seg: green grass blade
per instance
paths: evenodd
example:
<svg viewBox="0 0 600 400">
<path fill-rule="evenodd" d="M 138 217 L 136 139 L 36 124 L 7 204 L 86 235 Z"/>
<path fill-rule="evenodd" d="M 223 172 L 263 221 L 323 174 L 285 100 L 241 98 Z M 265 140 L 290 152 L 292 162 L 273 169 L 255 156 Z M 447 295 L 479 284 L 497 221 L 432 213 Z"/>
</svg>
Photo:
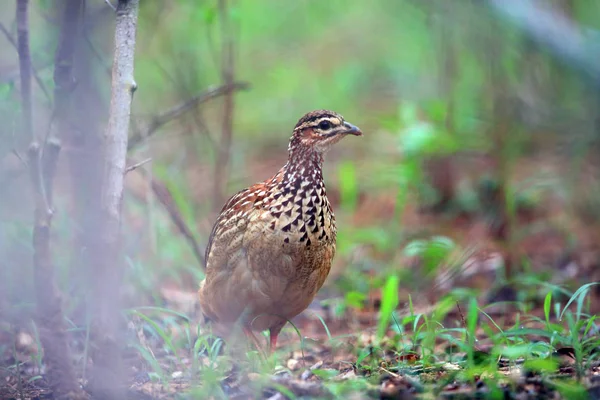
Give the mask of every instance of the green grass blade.
<svg viewBox="0 0 600 400">
<path fill-rule="evenodd" d="M 382 296 L 380 314 L 380 318 L 378 323 L 377 334 L 378 341 L 380 341 L 385 335 L 391 319 L 392 313 L 397 307 L 399 300 L 398 295 L 399 277 L 395 275 L 390 275 L 387 280 L 382 291 Z"/>
</svg>

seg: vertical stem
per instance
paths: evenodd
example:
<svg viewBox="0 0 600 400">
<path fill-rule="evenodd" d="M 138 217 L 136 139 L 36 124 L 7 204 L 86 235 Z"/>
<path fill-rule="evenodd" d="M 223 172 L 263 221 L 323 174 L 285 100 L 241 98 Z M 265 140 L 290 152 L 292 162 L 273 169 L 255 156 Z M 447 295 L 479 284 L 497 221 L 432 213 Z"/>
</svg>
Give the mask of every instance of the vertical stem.
<svg viewBox="0 0 600 400">
<path fill-rule="evenodd" d="M 73 76 L 73 62 L 76 40 L 78 36 L 79 16 L 81 12 L 82 5 L 83 0 L 65 0 L 64 4 L 62 20 L 57 49 L 55 53 L 54 83 L 55 81 L 54 97 L 56 114 L 55 116 L 59 122 L 65 128 L 69 125 L 66 120 L 69 109 L 69 101 L 75 84 L 75 80 Z M 64 135 L 63 127 L 58 130 Z"/>
<path fill-rule="evenodd" d="M 454 135 L 454 85 L 456 77 L 456 64 L 453 32 L 452 17 L 456 18 L 457 13 L 452 5 L 443 0 L 438 0 L 436 10 L 436 17 L 434 24 L 438 31 L 437 39 L 439 64 L 438 69 L 438 85 L 446 104 L 446 115 L 444 123 L 448 135 Z M 443 211 L 447 209 L 455 197 L 455 178 L 453 157 L 445 153 L 433 155 L 428 164 L 431 183 L 440 196 L 438 202 L 433 205 L 432 211 Z"/>
<path fill-rule="evenodd" d="M 32 71 L 29 45 L 28 0 L 17 0 L 18 49 L 20 68 L 23 129 L 28 139 L 32 141 L 29 150 L 29 168 L 35 204 L 33 235 L 33 255 L 34 279 L 37 301 L 37 320 L 40 340 L 44 351 L 44 360 L 47 367 L 48 376 L 54 397 L 76 399 L 84 397 L 74 374 L 65 326 L 60 294 L 56 282 L 50 239 L 52 220 L 53 179 L 55 175 L 60 149 L 60 141 L 51 137 L 42 144 L 33 131 L 33 117 L 31 95 L 31 79 Z"/>
<path fill-rule="evenodd" d="M 134 78 L 134 58 L 139 0 L 120 0 L 116 10 L 115 49 L 112 74 L 110 113 L 107 130 L 104 138 L 102 190 L 101 197 L 101 218 L 93 251 L 95 285 L 93 285 L 94 295 L 93 301 L 95 318 L 93 331 L 96 348 L 93 356 L 94 366 L 92 389 L 96 397 L 118 399 L 124 397 L 125 390 L 120 350 L 119 285 L 121 277 L 121 213 L 129 127 L 133 94 L 136 89 Z"/>
<path fill-rule="evenodd" d="M 221 36 L 222 40 L 221 63 L 223 85 L 229 88 L 224 98 L 224 105 L 221 140 L 218 146 L 218 152 L 215 167 L 215 176 L 213 194 L 213 206 L 216 210 L 220 209 L 224 200 L 226 184 L 228 179 L 228 175 L 233 129 L 234 99 L 234 90 L 232 90 L 234 79 L 234 44 L 228 5 L 227 0 L 219 0 L 218 6 L 221 23 Z"/>
<path fill-rule="evenodd" d="M 28 0 L 17 0 L 16 7 L 17 37 L 19 60 L 20 76 L 22 115 L 22 128 L 27 140 L 30 141 L 34 140 L 32 122 L 31 79 L 31 60 L 29 42 Z"/>
<path fill-rule="evenodd" d="M 489 74 L 493 125 L 490 132 L 494 146 L 493 158 L 498 184 L 493 200 L 497 213 L 492 224 L 492 234 L 494 238 L 500 241 L 504 249 L 506 278 L 510 281 L 514 273 L 513 268 L 517 260 L 517 256 L 513 239 L 514 211 L 514 197 L 511 190 L 509 180 L 513 149 L 512 148 L 510 120 L 512 117 L 506 92 L 508 83 L 501 64 L 503 53 L 502 42 L 499 36 L 489 37 L 488 52 Z M 500 28 L 496 23 L 494 32 Z"/>
</svg>

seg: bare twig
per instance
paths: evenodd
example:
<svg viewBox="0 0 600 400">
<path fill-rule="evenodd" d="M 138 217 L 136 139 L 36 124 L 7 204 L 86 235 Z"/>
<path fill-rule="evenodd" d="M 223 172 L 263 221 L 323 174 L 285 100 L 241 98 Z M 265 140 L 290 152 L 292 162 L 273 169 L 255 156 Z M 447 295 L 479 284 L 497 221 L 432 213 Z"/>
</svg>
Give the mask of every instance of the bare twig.
<svg viewBox="0 0 600 400">
<path fill-rule="evenodd" d="M 50 95 L 46 87 L 43 82 L 40 78 L 34 65 L 32 63 L 31 68 L 35 80 L 38 85 L 44 94 L 48 101 L 52 101 Z M 2 23 L 0 23 L 0 30 L 5 36 L 9 43 L 18 51 L 18 45 L 10 33 Z"/>
<path fill-rule="evenodd" d="M 245 82 L 235 82 L 228 85 L 224 85 L 210 88 L 204 91 L 160 114 L 154 117 L 143 132 L 137 132 L 129 138 L 128 151 L 131 151 L 140 144 L 147 138 L 151 136 L 164 125 L 201 104 L 205 103 L 215 98 L 237 90 L 245 90 L 249 88 L 249 84 Z"/>
<path fill-rule="evenodd" d="M 136 163 L 127 167 L 126 168 L 124 173 L 126 174 L 138 168 L 151 161 L 152 161 L 152 158 L 148 158 L 144 160 Z"/>
<path fill-rule="evenodd" d="M 111 0 L 105 0 L 105 2 L 113 11 L 117 11 L 117 8 L 109 1 Z"/>
<path fill-rule="evenodd" d="M 203 269 L 205 266 L 205 260 L 201 248 L 196 239 L 191 229 L 187 225 L 176 206 L 168 189 L 163 183 L 152 177 L 151 184 L 152 190 L 154 194 L 165 208 L 167 211 L 172 221 L 182 235 L 183 235 L 190 246 L 195 257 Z"/>
<path fill-rule="evenodd" d="M 165 184 L 159 180 L 151 176 L 148 172 L 141 169 L 137 169 L 138 173 L 147 178 L 150 183 L 151 189 L 154 195 L 164 207 L 168 214 L 172 222 L 187 241 L 195 257 L 202 268 L 205 268 L 205 261 L 201 247 L 196 239 L 192 230 L 185 221 L 176 205 L 171 193 Z"/>
<path fill-rule="evenodd" d="M 178 77 L 184 76 L 185 71 L 182 70 L 183 67 L 179 64 L 174 64 L 175 73 L 173 74 L 163 67 L 160 62 L 157 62 L 157 66 L 161 71 L 170 81 L 176 89 L 187 97 L 190 96 L 188 85 L 184 80 L 174 77 L 174 75 Z M 199 130 L 205 137 L 209 143 L 211 149 L 216 151 L 217 147 L 216 141 L 215 141 L 210 129 L 207 124 L 202 114 L 201 108 L 197 107 L 192 109 L 192 118 Z"/>
<path fill-rule="evenodd" d="M 198 106 L 232 91 L 244 90 L 248 90 L 251 85 L 247 82 L 234 82 L 230 85 L 223 85 L 210 88 L 188 99 L 166 111 L 152 118 L 147 127 L 143 129 L 136 129 L 136 120 L 132 119 L 131 124 L 134 132 L 129 139 L 128 151 L 132 151 L 136 148 L 149 137 L 156 133 L 161 127 Z M 95 58 L 103 65 L 106 64 L 101 54 L 85 31 L 84 32 L 84 39 Z M 110 68 L 106 67 L 107 75 L 111 74 Z M 208 134 L 209 139 L 213 140 Z M 202 127 L 206 130 L 206 126 Z"/>
<path fill-rule="evenodd" d="M 23 165 L 23 166 L 27 167 L 28 165 L 27 161 L 25 160 L 17 150 L 13 148 L 12 151 L 12 152 Z"/>
<path fill-rule="evenodd" d="M 122 399 L 125 394 L 124 375 L 121 359 L 120 338 L 121 334 L 119 312 L 119 284 L 121 277 L 121 208 L 123 195 L 129 127 L 133 94 L 137 86 L 134 79 L 134 60 L 139 0 L 120 0 L 116 11 L 115 44 L 111 91 L 110 114 L 107 131 L 104 137 L 104 169 L 102 182 L 101 205 L 102 218 L 98 228 L 98 238 L 93 250 L 94 273 L 97 280 L 94 290 L 95 322 L 93 330 L 96 348 L 93 355 L 94 369 L 90 384 L 95 396 L 103 398 Z"/>
<path fill-rule="evenodd" d="M 459 315 L 461 319 L 461 322 L 465 331 L 468 336 L 469 333 L 467 327 L 466 321 L 463 313 L 459 303 L 460 302 L 456 301 L 456 304 Z"/>
</svg>

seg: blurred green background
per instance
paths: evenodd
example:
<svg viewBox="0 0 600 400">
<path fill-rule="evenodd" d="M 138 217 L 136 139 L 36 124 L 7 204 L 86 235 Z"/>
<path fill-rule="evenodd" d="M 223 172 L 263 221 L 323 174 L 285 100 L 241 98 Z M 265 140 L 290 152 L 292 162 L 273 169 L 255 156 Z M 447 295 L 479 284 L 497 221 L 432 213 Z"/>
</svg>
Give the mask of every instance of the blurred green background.
<svg viewBox="0 0 600 400">
<path fill-rule="evenodd" d="M 361 307 L 389 275 L 398 275 L 407 293 L 422 290 L 432 299 L 455 282 L 441 272 L 464 278 L 467 264 L 487 278 L 465 284 L 486 289 L 525 272 L 550 282 L 588 281 L 597 277 L 598 192 L 596 164 L 600 114 L 597 82 L 581 66 L 546 47 L 486 1 L 459 0 L 298 1 L 236 0 L 221 9 L 216 1 L 141 1 L 134 73 L 138 88 L 134 96 L 132 136 L 143 134 L 157 116 L 224 82 L 223 67 L 230 64 L 235 82 L 248 82 L 249 90 L 234 91 L 233 130 L 228 167 L 221 186 L 215 184 L 218 147 L 223 145 L 224 95 L 201 104 L 164 125 L 129 152 L 131 164 L 150 158 L 151 162 L 127 174 L 123 227 L 126 273 L 124 290 L 130 306 L 164 302 L 166 287 L 193 293 L 203 275 L 198 260 L 150 183 L 152 179 L 168 191 L 171 205 L 180 215 L 203 252 L 214 218 L 226 198 L 244 187 L 270 177 L 285 161 L 288 140 L 296 120 L 311 109 L 333 109 L 361 128 L 366 136 L 344 140 L 327 156 L 324 175 L 338 222 L 338 255 L 323 297 L 341 298 L 340 313 L 347 307 Z M 57 186 L 52 249 L 70 313 L 80 305 L 86 232 L 93 230 L 93 221 L 86 220 L 86 201 L 93 203 L 97 171 L 93 164 L 107 120 L 114 25 L 113 12 L 105 1 L 86 1 L 82 28 L 76 40 L 74 104 L 77 110 L 70 133 L 64 136 Z M 1 2 L 0 19 L 5 31 L 0 37 L 0 286 L 2 304 L 32 306 L 30 237 L 33 207 L 26 173 L 19 156 L 25 154 L 28 143 L 19 133 L 18 56 L 8 37 L 15 37 L 14 2 Z M 34 83 L 35 130 L 50 130 L 52 100 L 41 87 L 52 93 L 54 56 L 63 1 L 35 0 L 31 2 L 31 48 L 36 73 L 43 86 Z M 550 1 L 584 36 L 600 27 L 600 3 L 587 0 Z M 576 265 L 576 272 L 564 272 L 567 265 Z"/>
</svg>

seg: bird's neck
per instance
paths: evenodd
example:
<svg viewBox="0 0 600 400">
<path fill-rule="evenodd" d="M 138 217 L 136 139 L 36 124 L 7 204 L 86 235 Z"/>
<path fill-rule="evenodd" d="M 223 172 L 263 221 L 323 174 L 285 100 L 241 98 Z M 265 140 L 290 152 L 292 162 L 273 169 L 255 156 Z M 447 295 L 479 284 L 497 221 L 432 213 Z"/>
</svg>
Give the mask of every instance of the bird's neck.
<svg viewBox="0 0 600 400">
<path fill-rule="evenodd" d="M 305 181 L 304 185 L 323 181 L 322 180 L 322 175 L 323 155 L 311 148 L 299 148 L 289 152 L 288 160 L 283 169 L 284 171 L 283 182 L 293 184 L 297 181 Z"/>
</svg>

